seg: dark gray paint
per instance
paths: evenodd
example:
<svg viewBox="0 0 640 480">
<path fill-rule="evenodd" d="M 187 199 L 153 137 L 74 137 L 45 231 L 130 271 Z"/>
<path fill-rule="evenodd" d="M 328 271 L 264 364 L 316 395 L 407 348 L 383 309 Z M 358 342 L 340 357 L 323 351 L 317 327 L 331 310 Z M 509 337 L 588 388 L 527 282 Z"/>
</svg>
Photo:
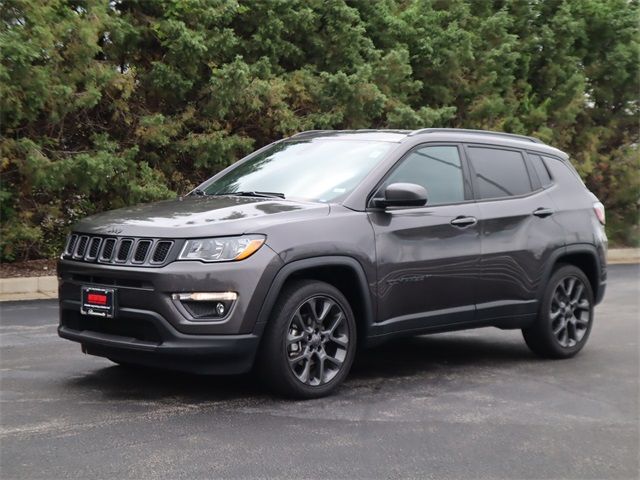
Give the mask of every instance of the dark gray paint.
<svg viewBox="0 0 640 480">
<path fill-rule="evenodd" d="M 188 346 L 189 336 L 244 336 L 248 346 L 261 334 L 266 319 L 280 290 L 273 285 L 280 285 L 291 275 L 311 268 L 341 266 L 353 270 L 357 301 L 366 306 L 357 321 L 360 334 L 372 342 L 399 334 L 449 330 L 487 325 L 519 329 L 533 320 L 542 288 L 554 263 L 570 250 L 592 256 L 599 273 L 593 285 L 604 285 L 606 237 L 593 212 L 594 196 L 581 184 L 567 163 L 567 155 L 552 147 L 524 139 L 487 134 L 438 130 L 414 133 L 406 131 L 309 132 L 296 137 L 335 138 L 345 142 L 352 138 L 393 142 L 397 144 L 348 197 L 338 205 L 265 198 L 193 196 L 106 212 L 84 219 L 73 228 L 75 232 L 101 234 L 118 230 L 118 235 L 178 239 L 258 233 L 267 236 L 266 245 L 249 259 L 232 263 L 173 262 L 161 268 L 111 266 L 61 260 L 59 264 L 62 324 L 66 315 L 73 315 L 85 280 L 74 280 L 74 276 L 141 280 L 150 286 L 146 289 L 118 288 L 118 304 L 150 322 L 163 321 L 163 342 Z M 391 209 L 373 208 L 370 199 L 387 174 L 413 147 L 432 144 L 458 145 L 462 153 L 468 200 L 459 204 Z M 548 188 L 515 198 L 474 201 L 469 169 L 464 153 L 466 144 L 502 147 L 545 155 L 554 183 Z M 222 321 L 188 321 L 170 299 L 171 293 L 194 291 L 238 291 L 239 299 L 230 315 Z M 116 356 L 126 350 L 114 340 L 112 351 L 99 354 Z M 95 340 L 78 332 L 75 339 L 89 345 Z M 219 349 L 211 354 L 217 358 L 225 352 Z M 601 298 L 604 286 L 596 294 Z"/>
<path fill-rule="evenodd" d="M 378 322 L 384 326 L 383 331 L 416 329 L 428 325 L 443 325 L 459 322 L 469 322 L 473 320 L 479 280 L 478 263 L 480 252 L 479 232 L 477 226 L 459 227 L 451 225 L 452 220 L 461 216 L 478 217 L 478 206 L 472 202 L 460 205 L 415 208 L 387 211 L 373 211 L 369 213 L 375 234 L 377 253 L 378 281 Z"/>
</svg>

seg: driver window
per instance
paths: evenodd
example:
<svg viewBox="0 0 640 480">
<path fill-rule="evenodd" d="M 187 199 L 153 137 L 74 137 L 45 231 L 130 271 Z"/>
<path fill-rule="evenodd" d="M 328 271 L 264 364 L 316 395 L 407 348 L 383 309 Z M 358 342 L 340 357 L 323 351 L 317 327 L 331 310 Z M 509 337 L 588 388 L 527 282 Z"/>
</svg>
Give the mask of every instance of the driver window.
<svg viewBox="0 0 640 480">
<path fill-rule="evenodd" d="M 427 205 L 447 204 L 465 201 L 463 174 L 458 148 L 454 146 L 427 146 L 411 152 L 391 174 L 384 183 L 382 190 L 391 183 L 413 183 L 423 186 L 427 192 Z"/>
</svg>

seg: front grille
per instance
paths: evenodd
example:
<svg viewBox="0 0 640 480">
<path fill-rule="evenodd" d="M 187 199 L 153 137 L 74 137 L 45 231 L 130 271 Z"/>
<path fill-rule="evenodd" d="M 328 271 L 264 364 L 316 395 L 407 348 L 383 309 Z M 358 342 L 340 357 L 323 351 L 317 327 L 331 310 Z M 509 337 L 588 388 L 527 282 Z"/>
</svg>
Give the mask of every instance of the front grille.
<svg viewBox="0 0 640 480">
<path fill-rule="evenodd" d="M 120 241 L 116 257 L 116 261 L 121 262 L 126 262 L 129 257 L 130 250 L 133 244 L 133 239 L 124 239 Z"/>
<path fill-rule="evenodd" d="M 114 250 L 116 243 L 116 239 L 112 238 L 106 238 L 104 242 L 101 255 L 100 256 L 100 260 L 103 261 L 108 262 L 112 259 Z"/>
<path fill-rule="evenodd" d="M 178 249 L 173 246 L 184 241 L 177 241 L 161 239 L 103 236 L 72 233 L 68 239 L 62 257 L 82 262 L 116 265 L 130 265 L 152 267 L 160 267 L 175 259 Z"/>
<path fill-rule="evenodd" d="M 86 248 L 89 240 L 89 236 L 80 236 L 78 242 L 74 256 L 76 258 L 83 258 L 86 252 Z"/>
<path fill-rule="evenodd" d="M 153 263 L 162 263 L 165 261 L 173 243 L 169 241 L 160 241 L 157 245 L 154 252 L 152 259 Z"/>
<path fill-rule="evenodd" d="M 133 258 L 134 263 L 143 263 L 146 258 L 147 254 L 152 243 L 150 240 L 142 240 L 138 242 Z"/>
<path fill-rule="evenodd" d="M 78 237 L 78 235 L 74 234 L 73 234 L 69 236 L 65 250 L 64 255 L 69 255 L 69 256 L 73 254 L 74 250 Z"/>
<path fill-rule="evenodd" d="M 98 237 L 94 237 L 90 239 L 88 251 L 86 258 L 89 260 L 95 260 L 97 257 L 102 239 Z"/>
</svg>

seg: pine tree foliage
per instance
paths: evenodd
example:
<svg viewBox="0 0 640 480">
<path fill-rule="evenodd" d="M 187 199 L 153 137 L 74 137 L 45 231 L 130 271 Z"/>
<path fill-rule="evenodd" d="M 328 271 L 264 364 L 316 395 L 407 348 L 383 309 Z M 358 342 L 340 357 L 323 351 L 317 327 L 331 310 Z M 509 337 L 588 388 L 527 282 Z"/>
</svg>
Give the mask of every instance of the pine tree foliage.
<svg viewBox="0 0 640 480">
<path fill-rule="evenodd" d="M 534 135 L 568 152 L 589 187 L 607 205 L 610 237 L 621 244 L 638 242 L 640 172 L 638 155 L 639 127 L 639 9 L 638 0 L 204 0 L 3 0 L 0 6 L 0 174 L 1 258 L 6 261 L 55 255 L 71 223 L 92 212 L 168 197 L 184 192 L 258 146 L 305 129 L 456 127 L 488 129 Z"/>
</svg>

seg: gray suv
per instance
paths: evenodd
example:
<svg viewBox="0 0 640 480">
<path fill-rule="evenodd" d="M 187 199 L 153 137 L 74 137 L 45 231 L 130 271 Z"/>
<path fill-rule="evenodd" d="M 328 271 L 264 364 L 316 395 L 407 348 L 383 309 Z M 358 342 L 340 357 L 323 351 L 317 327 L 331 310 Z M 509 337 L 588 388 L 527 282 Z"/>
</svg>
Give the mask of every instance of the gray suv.
<svg viewBox="0 0 640 480">
<path fill-rule="evenodd" d="M 605 294 L 607 241 L 604 230 L 604 207 L 581 181 L 565 153 L 530 137 L 483 131 L 448 129 L 413 130 L 307 131 L 266 146 L 215 175 L 184 197 L 121 209 L 88 217 L 75 225 L 59 261 L 60 336 L 80 343 L 84 353 L 106 357 L 120 365 L 138 365 L 209 374 L 235 374 L 255 369 L 270 387 L 286 395 L 304 398 L 319 397 L 332 392 L 347 376 L 357 350 L 396 337 L 489 326 L 522 330 L 527 345 L 539 356 L 555 358 L 572 357 L 585 345 L 593 323 L 594 307 Z"/>
</svg>

